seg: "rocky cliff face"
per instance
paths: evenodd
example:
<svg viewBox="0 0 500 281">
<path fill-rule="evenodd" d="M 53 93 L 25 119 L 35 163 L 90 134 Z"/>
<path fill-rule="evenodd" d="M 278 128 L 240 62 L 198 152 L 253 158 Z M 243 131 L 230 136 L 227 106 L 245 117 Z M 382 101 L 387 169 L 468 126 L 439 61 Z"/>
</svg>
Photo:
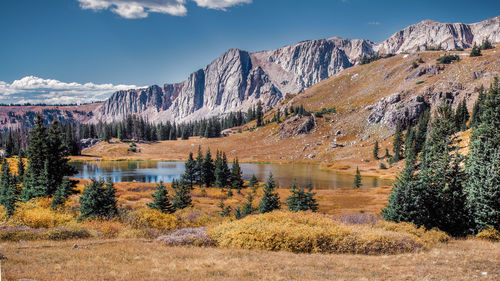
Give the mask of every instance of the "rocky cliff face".
<svg viewBox="0 0 500 281">
<path fill-rule="evenodd" d="M 251 53 L 241 50 L 231 49 L 205 67 L 191 74 L 186 81 L 175 84 L 167 84 L 162 87 L 154 86 L 143 89 L 116 92 L 102 106 L 95 110 L 92 122 L 103 121 L 107 122 L 121 119 L 130 114 L 139 114 L 153 122 L 168 121 L 180 122 L 220 115 L 239 110 L 245 111 L 260 100 L 267 107 L 272 107 L 279 103 L 286 93 L 297 93 L 359 62 L 363 56 L 372 56 L 375 52 L 388 53 L 412 52 L 420 48 L 440 46 L 444 49 L 451 50 L 459 47 L 466 48 L 471 47 L 474 42 L 481 43 L 485 38 L 495 43 L 500 42 L 500 16 L 473 24 L 454 23 L 450 24 L 426 20 L 397 32 L 385 41 L 377 44 L 367 40 L 359 39 L 352 40 L 335 37 L 329 39 L 311 40 L 273 50 Z"/>
</svg>

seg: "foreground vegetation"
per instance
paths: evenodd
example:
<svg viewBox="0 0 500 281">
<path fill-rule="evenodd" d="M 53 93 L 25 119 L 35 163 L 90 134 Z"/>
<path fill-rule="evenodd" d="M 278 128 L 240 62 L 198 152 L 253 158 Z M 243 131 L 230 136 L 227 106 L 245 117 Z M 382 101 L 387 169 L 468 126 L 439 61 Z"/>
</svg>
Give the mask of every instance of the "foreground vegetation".
<svg viewBox="0 0 500 281">
<path fill-rule="evenodd" d="M 299 254 L 282 251 L 278 252 L 236 249 L 228 249 L 193 247 L 171 247 L 162 243 L 136 240 L 98 240 L 90 242 L 89 241 L 1 243 L 3 253 L 8 255 L 8 260 L 2 262 L 2 276 L 8 280 L 16 280 L 23 278 L 44 280 L 200 280 L 366 280 L 498 280 L 500 272 L 497 259 L 500 254 L 500 243 L 475 240 L 453 240 L 446 244 L 440 244 L 428 251 L 390 256 L 376 256 L 341 254 Z M 79 248 L 73 248 L 76 243 Z"/>
</svg>

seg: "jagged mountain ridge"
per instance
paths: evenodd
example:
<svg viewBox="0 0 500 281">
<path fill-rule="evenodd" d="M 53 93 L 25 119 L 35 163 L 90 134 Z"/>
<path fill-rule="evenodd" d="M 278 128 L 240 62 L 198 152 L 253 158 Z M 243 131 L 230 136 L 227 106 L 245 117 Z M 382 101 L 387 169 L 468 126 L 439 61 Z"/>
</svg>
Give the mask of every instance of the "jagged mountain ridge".
<svg viewBox="0 0 500 281">
<path fill-rule="evenodd" d="M 231 49 L 205 67 L 191 74 L 185 82 L 171 84 L 166 84 L 162 87 L 154 85 L 147 88 L 116 92 L 101 106 L 95 110 L 91 122 L 120 120 L 130 114 L 138 114 L 152 122 L 169 121 L 182 122 L 220 115 L 239 110 L 245 111 L 260 100 L 268 108 L 273 107 L 280 102 L 287 93 L 297 93 L 358 63 L 364 55 L 369 56 L 376 52 L 391 53 L 414 52 L 421 48 L 440 45 L 443 49 L 450 50 L 460 47 L 469 48 L 474 42 L 481 43 L 485 38 L 495 43 L 500 42 L 500 16 L 480 22 L 472 24 L 454 23 L 442 23 L 426 20 L 406 28 L 397 32 L 383 42 L 377 43 L 362 39 L 344 39 L 336 37 L 331 38 L 305 41 L 273 50 L 257 52 L 248 52 L 243 50 Z"/>
</svg>

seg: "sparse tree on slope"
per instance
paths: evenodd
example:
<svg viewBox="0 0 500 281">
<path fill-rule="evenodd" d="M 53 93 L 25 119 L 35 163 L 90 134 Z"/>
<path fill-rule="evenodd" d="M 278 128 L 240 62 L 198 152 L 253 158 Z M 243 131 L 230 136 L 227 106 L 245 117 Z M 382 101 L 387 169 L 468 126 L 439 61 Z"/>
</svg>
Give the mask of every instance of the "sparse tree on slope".
<svg viewBox="0 0 500 281">
<path fill-rule="evenodd" d="M 148 206 L 149 208 L 154 209 L 160 210 L 161 212 L 171 214 L 175 212 L 176 210 L 174 206 L 171 203 L 168 197 L 168 193 L 166 188 L 164 184 L 161 182 L 157 184 L 157 191 L 152 195 L 153 199 L 153 202 L 149 203 Z"/>
<path fill-rule="evenodd" d="M 276 187 L 272 173 L 271 173 L 265 185 L 264 186 L 264 192 L 263 197 L 259 205 L 259 212 L 262 213 L 273 212 L 271 211 L 276 210 L 281 208 L 280 203 L 280 199 L 278 194 L 274 192 L 274 191 Z"/>
</svg>

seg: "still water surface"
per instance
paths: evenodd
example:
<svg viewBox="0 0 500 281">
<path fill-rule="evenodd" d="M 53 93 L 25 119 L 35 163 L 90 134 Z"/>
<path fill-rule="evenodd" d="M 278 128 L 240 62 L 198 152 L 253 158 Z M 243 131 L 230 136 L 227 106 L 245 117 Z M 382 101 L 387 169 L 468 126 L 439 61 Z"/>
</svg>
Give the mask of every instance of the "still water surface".
<svg viewBox="0 0 500 281">
<path fill-rule="evenodd" d="M 78 170 L 78 174 L 73 177 L 77 178 L 90 179 L 92 178 L 101 179 L 111 178 L 112 182 L 130 182 L 132 181 L 150 183 L 165 182 L 172 182 L 173 179 L 179 179 L 184 172 L 184 162 L 152 161 L 133 161 L 86 161 L 82 162 L 76 161 L 70 163 Z M 242 163 L 240 165 L 242 169 L 244 179 L 249 180 L 253 173 L 262 182 L 266 181 L 268 174 L 272 172 L 275 179 L 280 187 L 289 187 L 295 178 L 297 183 L 304 185 L 311 180 L 314 189 L 351 189 L 353 184 L 354 176 L 331 171 L 321 170 L 318 165 L 306 164 L 272 164 Z M 379 179 L 375 177 L 363 177 L 363 188 L 377 187 L 384 185 L 390 185 L 392 181 Z"/>
</svg>

